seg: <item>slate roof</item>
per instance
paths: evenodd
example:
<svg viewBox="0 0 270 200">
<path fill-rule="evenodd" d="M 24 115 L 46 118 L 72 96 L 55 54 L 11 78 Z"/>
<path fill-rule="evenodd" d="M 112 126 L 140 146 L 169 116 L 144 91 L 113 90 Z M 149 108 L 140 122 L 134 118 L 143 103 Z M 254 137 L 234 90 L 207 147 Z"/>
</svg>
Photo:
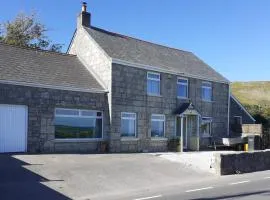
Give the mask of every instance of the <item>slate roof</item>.
<svg viewBox="0 0 270 200">
<path fill-rule="evenodd" d="M 104 89 L 96 80 L 86 68 L 79 60 L 76 56 L 72 55 L 51 52 L 38 50 L 27 48 L 23 48 L 5 44 L 0 43 L 0 82 L 11 82 L 15 82 L 20 85 L 42 85 L 46 87 L 51 87 L 49 86 L 64 88 L 69 88 L 70 90 L 81 91 L 98 91 L 100 92 L 105 91 Z"/>
<path fill-rule="evenodd" d="M 159 68 L 185 74 L 220 82 L 229 82 L 229 81 L 197 57 L 193 53 L 164 46 L 148 42 L 130 37 L 110 32 L 99 28 L 93 27 L 89 28 L 84 26 L 85 29 L 92 37 L 103 49 L 111 58 L 119 59 L 133 63 L 145 65 Z"/>
</svg>

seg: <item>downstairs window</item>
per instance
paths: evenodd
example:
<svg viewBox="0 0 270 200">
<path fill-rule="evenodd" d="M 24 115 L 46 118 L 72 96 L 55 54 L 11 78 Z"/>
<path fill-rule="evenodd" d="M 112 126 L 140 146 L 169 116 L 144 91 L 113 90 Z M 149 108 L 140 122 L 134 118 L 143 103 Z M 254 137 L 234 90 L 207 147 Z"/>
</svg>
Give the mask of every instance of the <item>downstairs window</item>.
<svg viewBox="0 0 270 200">
<path fill-rule="evenodd" d="M 103 119 L 102 112 L 98 111 L 86 110 L 74 109 L 56 108 L 55 111 L 55 138 L 58 139 L 79 139 L 86 138 L 84 139 L 97 138 L 102 138 L 102 126 L 103 122 L 102 121 Z"/>
</svg>

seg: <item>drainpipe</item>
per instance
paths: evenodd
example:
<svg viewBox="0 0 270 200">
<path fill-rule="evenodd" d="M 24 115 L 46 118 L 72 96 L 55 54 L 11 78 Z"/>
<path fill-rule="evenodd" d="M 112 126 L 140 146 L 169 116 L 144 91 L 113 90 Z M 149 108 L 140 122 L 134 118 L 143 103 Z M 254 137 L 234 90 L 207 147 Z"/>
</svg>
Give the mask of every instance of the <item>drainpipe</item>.
<svg viewBox="0 0 270 200">
<path fill-rule="evenodd" d="M 229 136 L 230 132 L 230 101 L 231 91 L 230 82 L 228 85 L 228 117 L 227 132 L 227 136 Z"/>
</svg>

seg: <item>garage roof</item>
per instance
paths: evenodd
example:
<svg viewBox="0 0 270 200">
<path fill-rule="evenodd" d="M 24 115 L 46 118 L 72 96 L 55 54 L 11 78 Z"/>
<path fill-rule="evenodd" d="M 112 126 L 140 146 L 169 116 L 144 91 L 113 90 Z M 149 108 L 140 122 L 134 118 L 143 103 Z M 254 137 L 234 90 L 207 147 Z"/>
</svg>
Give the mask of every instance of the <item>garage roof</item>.
<svg viewBox="0 0 270 200">
<path fill-rule="evenodd" d="M 65 54 L 33 49 L 18 47 L 11 45 L 0 43 L 0 82 L 21 85 L 40 87 L 88 92 L 105 92 L 105 90 L 75 55 Z"/>
</svg>

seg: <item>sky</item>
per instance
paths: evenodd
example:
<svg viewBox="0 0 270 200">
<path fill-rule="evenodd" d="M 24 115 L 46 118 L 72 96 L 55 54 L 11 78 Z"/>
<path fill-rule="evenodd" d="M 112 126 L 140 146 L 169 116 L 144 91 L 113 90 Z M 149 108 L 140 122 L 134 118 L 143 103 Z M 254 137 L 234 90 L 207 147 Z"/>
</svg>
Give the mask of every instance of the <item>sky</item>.
<svg viewBox="0 0 270 200">
<path fill-rule="evenodd" d="M 160 44 L 184 50 L 191 51 L 209 65 L 231 81 L 270 81 L 270 0 L 264 0 L 162 0 L 87 0 L 88 8 L 92 15 L 92 25 L 107 30 L 127 35 Z M 81 9 L 81 0 L 14 0 L 10 1 L 6 0 L 2 0 L 0 8 L 0 22 L 11 20 L 20 12 L 29 13 L 36 12 L 39 20 L 49 29 L 47 34 L 52 41 L 56 43 L 64 44 L 64 52 L 68 46 L 76 27 L 76 18 Z"/>
</svg>

